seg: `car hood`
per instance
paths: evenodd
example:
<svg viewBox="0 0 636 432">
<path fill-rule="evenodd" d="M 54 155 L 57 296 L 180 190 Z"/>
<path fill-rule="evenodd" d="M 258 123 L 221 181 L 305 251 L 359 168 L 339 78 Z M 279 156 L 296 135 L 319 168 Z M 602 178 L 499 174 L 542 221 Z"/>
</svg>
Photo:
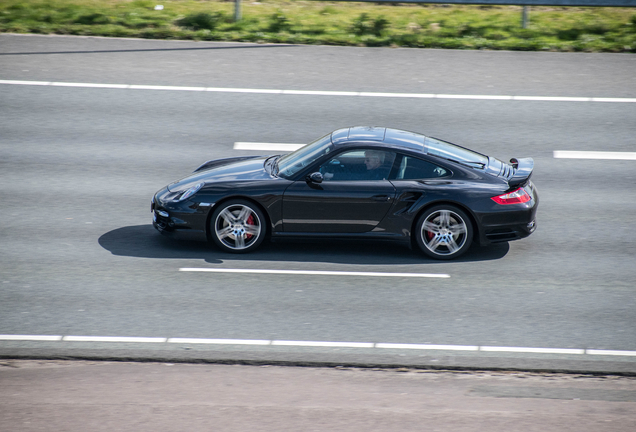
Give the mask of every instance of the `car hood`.
<svg viewBox="0 0 636 432">
<path fill-rule="evenodd" d="M 218 182 L 231 181 L 270 179 L 273 177 L 264 169 L 264 163 L 267 157 L 256 157 L 227 164 L 201 172 L 198 172 L 168 185 L 168 190 L 171 192 L 183 191 L 199 183 L 205 183 L 205 184 Z"/>
</svg>

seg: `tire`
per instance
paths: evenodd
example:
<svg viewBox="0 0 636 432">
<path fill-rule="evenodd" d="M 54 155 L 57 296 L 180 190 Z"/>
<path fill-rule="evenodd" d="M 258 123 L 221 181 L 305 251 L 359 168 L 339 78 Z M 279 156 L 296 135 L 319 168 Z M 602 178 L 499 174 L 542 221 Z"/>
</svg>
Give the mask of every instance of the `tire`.
<svg viewBox="0 0 636 432">
<path fill-rule="evenodd" d="M 262 212 L 254 203 L 244 200 L 235 199 L 225 202 L 216 208 L 212 215 L 210 222 L 210 233 L 213 240 L 218 247 L 226 252 L 237 253 L 245 253 L 250 252 L 259 247 L 266 235 L 266 220 Z"/>
<path fill-rule="evenodd" d="M 445 260 L 455 259 L 465 253 L 469 248 L 472 242 L 473 236 L 473 229 L 471 221 L 465 212 L 454 206 L 450 205 L 438 205 L 427 210 L 420 216 L 416 225 L 413 235 L 417 244 L 424 254 L 434 259 Z"/>
</svg>

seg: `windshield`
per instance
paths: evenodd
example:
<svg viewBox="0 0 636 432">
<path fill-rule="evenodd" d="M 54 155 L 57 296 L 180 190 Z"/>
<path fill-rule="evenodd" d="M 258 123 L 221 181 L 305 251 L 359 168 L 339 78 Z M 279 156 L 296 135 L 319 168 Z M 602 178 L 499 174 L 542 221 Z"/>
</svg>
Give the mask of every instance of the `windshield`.
<svg viewBox="0 0 636 432">
<path fill-rule="evenodd" d="M 488 156 L 483 155 L 453 144 L 432 138 L 426 137 L 424 144 L 427 149 L 427 153 L 436 156 L 465 164 L 478 165 L 482 167 L 482 168 L 488 165 Z"/>
<path fill-rule="evenodd" d="M 309 165 L 322 156 L 330 152 L 332 148 L 331 141 L 331 134 L 329 134 L 293 152 L 282 157 L 278 161 L 278 172 L 281 177 L 286 178 L 292 176 L 305 167 Z"/>
</svg>

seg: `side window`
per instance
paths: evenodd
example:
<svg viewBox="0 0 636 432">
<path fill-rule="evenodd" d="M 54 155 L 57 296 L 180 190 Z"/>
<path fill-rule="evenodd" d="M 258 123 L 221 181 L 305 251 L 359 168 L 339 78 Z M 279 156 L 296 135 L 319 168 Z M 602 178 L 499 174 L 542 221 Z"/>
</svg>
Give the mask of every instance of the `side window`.
<svg viewBox="0 0 636 432">
<path fill-rule="evenodd" d="M 321 164 L 320 170 L 325 180 L 342 181 L 381 180 L 386 180 L 388 177 L 396 157 L 396 153 L 372 149 L 356 149 L 341 153 L 322 165 Z"/>
<path fill-rule="evenodd" d="M 451 173 L 446 169 L 438 166 L 432 163 L 416 158 L 409 156 L 404 156 L 400 164 L 396 177 L 397 180 L 411 180 L 435 178 L 443 177 L 448 175 Z"/>
</svg>

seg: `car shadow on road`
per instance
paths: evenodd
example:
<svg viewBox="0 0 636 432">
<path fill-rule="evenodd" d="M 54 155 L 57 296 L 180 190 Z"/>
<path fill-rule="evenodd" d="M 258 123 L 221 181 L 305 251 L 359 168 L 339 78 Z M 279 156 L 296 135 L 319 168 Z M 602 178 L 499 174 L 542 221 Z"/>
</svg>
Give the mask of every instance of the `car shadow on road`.
<svg viewBox="0 0 636 432">
<path fill-rule="evenodd" d="M 382 242 L 360 241 L 296 241 L 288 240 L 274 243 L 266 242 L 258 250 L 246 255 L 225 253 L 219 250 L 213 245 L 203 242 L 174 240 L 160 234 L 149 224 L 118 228 L 102 235 L 98 240 L 100 245 L 114 255 L 145 258 L 166 259 L 198 259 L 213 264 L 220 264 L 227 260 L 237 260 L 243 258 L 250 261 L 269 261 L 318 262 L 363 265 L 434 264 L 444 262 L 430 259 L 417 251 L 400 244 Z M 474 245 L 466 254 L 452 262 L 463 262 L 486 261 L 501 259 L 508 253 L 510 246 L 506 243 L 485 247 Z"/>
</svg>

